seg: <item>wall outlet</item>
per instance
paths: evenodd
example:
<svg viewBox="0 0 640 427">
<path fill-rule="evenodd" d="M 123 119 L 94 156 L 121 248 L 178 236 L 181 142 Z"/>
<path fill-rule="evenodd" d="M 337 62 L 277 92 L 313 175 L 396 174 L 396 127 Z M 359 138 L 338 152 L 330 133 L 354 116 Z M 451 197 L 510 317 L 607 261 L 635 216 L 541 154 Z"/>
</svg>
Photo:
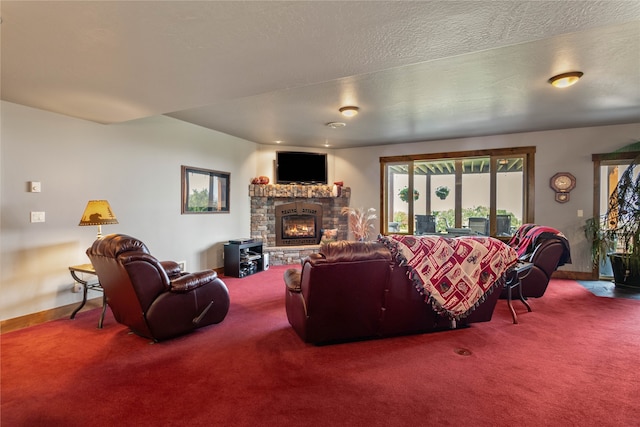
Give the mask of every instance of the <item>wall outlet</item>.
<svg viewBox="0 0 640 427">
<path fill-rule="evenodd" d="M 177 261 L 177 263 L 179 266 L 181 271 L 184 272 L 186 271 L 186 261 Z"/>
<path fill-rule="evenodd" d="M 75 282 L 77 283 L 74 283 L 72 290 L 73 293 L 79 293 L 83 291 L 83 285 L 79 283 Z"/>
</svg>

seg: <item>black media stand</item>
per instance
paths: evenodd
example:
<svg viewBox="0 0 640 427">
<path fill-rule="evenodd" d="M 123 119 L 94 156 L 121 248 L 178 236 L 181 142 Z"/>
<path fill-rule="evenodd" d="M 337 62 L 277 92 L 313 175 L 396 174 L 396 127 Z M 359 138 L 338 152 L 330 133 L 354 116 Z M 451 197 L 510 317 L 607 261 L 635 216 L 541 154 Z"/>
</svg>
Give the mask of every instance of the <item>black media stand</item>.
<svg viewBox="0 0 640 427">
<path fill-rule="evenodd" d="M 224 245 L 224 274 L 228 276 L 241 278 L 264 270 L 263 247 L 262 241 L 255 241 L 243 243 L 230 242 Z"/>
</svg>

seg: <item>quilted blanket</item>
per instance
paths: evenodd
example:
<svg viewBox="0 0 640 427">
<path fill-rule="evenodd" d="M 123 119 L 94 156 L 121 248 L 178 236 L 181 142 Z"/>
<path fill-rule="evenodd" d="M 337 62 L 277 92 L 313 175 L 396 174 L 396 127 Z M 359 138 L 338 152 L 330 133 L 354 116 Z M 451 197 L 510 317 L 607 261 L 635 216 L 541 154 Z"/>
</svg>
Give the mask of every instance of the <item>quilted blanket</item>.
<svg viewBox="0 0 640 427">
<path fill-rule="evenodd" d="M 397 262 L 401 265 L 407 265 L 412 281 L 417 289 L 434 308 L 438 312 L 447 315 L 450 319 L 458 320 L 467 316 L 497 287 L 504 285 L 504 275 L 510 267 L 516 263 L 518 258 L 515 250 L 499 240 L 490 237 L 470 236 L 452 238 L 429 235 L 425 236 L 392 235 L 381 236 L 377 239 L 390 249 Z"/>
<path fill-rule="evenodd" d="M 555 240 L 560 242 L 563 246 L 563 253 L 559 261 L 558 266 L 572 263 L 569 243 L 564 234 L 554 228 L 532 224 L 523 224 L 514 234 L 508 245 L 515 249 L 520 259 L 526 261 L 530 261 L 538 244 L 546 240 Z"/>
</svg>

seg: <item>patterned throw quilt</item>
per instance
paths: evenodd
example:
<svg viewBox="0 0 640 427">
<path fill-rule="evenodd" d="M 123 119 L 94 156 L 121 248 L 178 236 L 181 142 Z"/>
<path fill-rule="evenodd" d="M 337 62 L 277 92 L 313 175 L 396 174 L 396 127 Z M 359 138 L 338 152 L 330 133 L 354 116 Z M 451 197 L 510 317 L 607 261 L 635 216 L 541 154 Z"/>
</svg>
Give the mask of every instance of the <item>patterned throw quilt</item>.
<svg viewBox="0 0 640 427">
<path fill-rule="evenodd" d="M 425 301 L 431 303 L 435 310 L 456 320 L 466 317 L 498 286 L 503 285 L 504 275 L 510 267 L 516 263 L 518 259 L 515 250 L 499 240 L 490 237 L 468 236 L 452 238 L 436 236 L 416 236 L 392 235 L 381 236 L 377 239 L 390 249 L 398 264 L 408 266 L 410 276 L 418 291 L 425 296 Z"/>
</svg>

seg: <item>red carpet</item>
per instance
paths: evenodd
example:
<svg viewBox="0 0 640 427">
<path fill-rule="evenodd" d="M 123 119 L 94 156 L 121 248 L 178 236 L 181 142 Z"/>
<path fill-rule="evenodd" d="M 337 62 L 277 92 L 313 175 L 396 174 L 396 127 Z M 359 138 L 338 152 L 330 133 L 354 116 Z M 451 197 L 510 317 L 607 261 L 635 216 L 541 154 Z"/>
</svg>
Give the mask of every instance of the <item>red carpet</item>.
<svg viewBox="0 0 640 427">
<path fill-rule="evenodd" d="M 445 426 L 449 425 L 498 426 L 630 426 L 639 424 L 640 369 L 640 301 L 596 297 L 573 281 L 553 280 L 544 298 L 531 300 L 532 314 L 515 301 L 521 324 L 513 325 L 505 301 L 499 301 L 493 320 L 462 330 L 318 347 L 302 343 L 289 326 L 284 308 L 283 266 L 242 279 L 223 278 L 231 293 L 231 309 L 224 322 L 158 345 L 130 333 L 108 314 L 103 330 L 97 330 L 98 310 L 81 313 L 76 320 L 60 320 L 1 335 L 1 426 L 137 426 L 148 425 L 171 426 Z M 458 355 L 457 349 L 469 349 L 471 356 Z"/>
</svg>

